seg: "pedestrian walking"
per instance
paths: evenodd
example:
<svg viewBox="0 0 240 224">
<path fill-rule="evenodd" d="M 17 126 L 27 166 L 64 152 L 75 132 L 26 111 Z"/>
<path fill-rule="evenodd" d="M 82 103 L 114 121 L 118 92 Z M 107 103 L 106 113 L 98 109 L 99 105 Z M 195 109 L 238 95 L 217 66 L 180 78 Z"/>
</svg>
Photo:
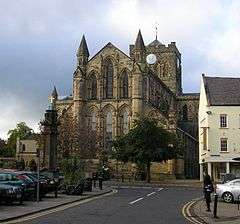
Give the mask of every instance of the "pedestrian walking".
<svg viewBox="0 0 240 224">
<path fill-rule="evenodd" d="M 204 177 L 204 185 L 203 187 L 204 197 L 206 201 L 207 210 L 205 210 L 209 212 L 211 211 L 210 207 L 211 199 L 211 193 L 213 193 L 214 189 L 213 184 L 211 178 L 207 173 Z"/>
</svg>

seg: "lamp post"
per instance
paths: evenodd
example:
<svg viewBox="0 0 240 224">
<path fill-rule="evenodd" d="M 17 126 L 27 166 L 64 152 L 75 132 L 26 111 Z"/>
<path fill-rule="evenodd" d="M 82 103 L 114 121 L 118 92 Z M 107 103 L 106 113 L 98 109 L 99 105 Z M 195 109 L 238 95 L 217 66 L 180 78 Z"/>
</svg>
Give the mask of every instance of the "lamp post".
<svg viewBox="0 0 240 224">
<path fill-rule="evenodd" d="M 44 126 L 44 133 L 46 137 L 46 145 L 45 143 L 46 150 L 48 157 L 48 170 L 52 172 L 56 170 L 57 160 L 57 138 L 58 132 L 57 130 L 59 123 L 57 116 L 57 112 L 54 108 L 52 103 L 51 106 L 46 110 L 45 115 L 44 121 L 40 123 Z"/>
<path fill-rule="evenodd" d="M 39 203 L 40 199 L 40 155 L 39 151 L 41 150 L 37 149 L 37 156 L 38 160 L 37 165 L 37 203 Z"/>
</svg>

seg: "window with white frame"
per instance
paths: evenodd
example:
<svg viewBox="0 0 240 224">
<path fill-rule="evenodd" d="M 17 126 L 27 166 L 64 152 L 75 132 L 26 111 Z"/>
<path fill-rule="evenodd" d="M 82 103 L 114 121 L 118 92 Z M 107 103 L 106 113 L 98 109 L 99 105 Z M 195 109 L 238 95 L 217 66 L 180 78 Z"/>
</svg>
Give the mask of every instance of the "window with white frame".
<svg viewBox="0 0 240 224">
<path fill-rule="evenodd" d="M 220 117 L 220 127 L 222 128 L 226 128 L 227 126 L 227 115 L 225 114 L 221 114 Z"/>
<path fill-rule="evenodd" d="M 221 148 L 221 152 L 226 152 L 228 149 L 228 139 L 226 138 L 221 138 L 220 140 Z"/>
</svg>

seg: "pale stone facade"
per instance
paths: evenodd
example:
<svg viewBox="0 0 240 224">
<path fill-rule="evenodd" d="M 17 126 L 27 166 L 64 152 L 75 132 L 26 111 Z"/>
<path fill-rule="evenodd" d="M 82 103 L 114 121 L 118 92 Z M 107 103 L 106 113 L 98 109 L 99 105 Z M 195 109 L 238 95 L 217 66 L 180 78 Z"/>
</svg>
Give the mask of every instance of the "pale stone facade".
<svg viewBox="0 0 240 224">
<path fill-rule="evenodd" d="M 55 89 L 52 95 L 57 110 L 60 117 L 62 113 L 69 113 L 76 119 L 82 127 L 90 127 L 100 133 L 103 140 L 103 148 L 111 151 L 111 140 L 117 136 L 127 132 L 131 126 L 134 119 L 143 114 L 148 116 L 157 118 L 162 125 L 167 129 L 175 132 L 180 131 L 184 136 L 188 130 L 184 130 L 179 126 L 179 122 L 191 124 L 195 127 L 197 118 L 198 98 L 198 94 L 182 94 L 182 88 L 181 55 L 174 41 L 166 46 L 161 43 L 156 39 L 150 44 L 145 46 L 142 36 L 140 30 L 134 45 L 130 45 L 130 51 L 129 56 L 110 43 L 105 46 L 96 54 L 89 59 L 89 53 L 84 35 L 77 53 L 77 67 L 73 75 L 73 95 L 62 99 L 58 99 L 58 95 Z M 183 165 L 176 161 L 169 161 L 166 166 L 165 172 L 171 175 L 184 175 Z M 146 56 L 150 54 L 155 54 L 157 61 L 151 65 L 146 62 Z M 195 148 L 188 148 L 189 153 L 197 153 L 197 147 Z M 183 120 L 183 109 L 185 114 Z M 187 135 L 194 135 L 192 132 Z"/>
<path fill-rule="evenodd" d="M 16 160 L 19 161 L 24 161 L 26 167 L 28 167 L 31 161 L 34 160 L 36 163 L 37 161 L 37 151 L 38 145 L 37 147 L 37 142 L 36 140 L 31 138 L 27 139 L 19 139 L 18 137 L 17 141 L 16 150 Z"/>
<path fill-rule="evenodd" d="M 207 172 L 215 180 L 220 180 L 222 176 L 227 173 L 232 173 L 239 177 L 240 177 L 240 140 L 239 136 L 240 130 L 240 100 L 239 96 L 240 82 L 240 78 L 229 78 L 209 77 L 203 76 L 201 82 L 201 86 L 199 110 L 199 153 L 200 175 L 200 179 L 203 180 L 203 171 Z"/>
</svg>

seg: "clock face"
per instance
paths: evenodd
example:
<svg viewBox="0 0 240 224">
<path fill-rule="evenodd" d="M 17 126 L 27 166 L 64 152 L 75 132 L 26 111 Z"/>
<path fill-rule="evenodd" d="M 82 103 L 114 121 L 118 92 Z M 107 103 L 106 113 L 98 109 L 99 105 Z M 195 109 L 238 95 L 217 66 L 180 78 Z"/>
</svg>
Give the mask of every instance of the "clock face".
<svg viewBox="0 0 240 224">
<path fill-rule="evenodd" d="M 147 63 L 151 65 L 156 63 L 157 59 L 155 54 L 151 54 L 147 55 L 146 59 Z"/>
</svg>

